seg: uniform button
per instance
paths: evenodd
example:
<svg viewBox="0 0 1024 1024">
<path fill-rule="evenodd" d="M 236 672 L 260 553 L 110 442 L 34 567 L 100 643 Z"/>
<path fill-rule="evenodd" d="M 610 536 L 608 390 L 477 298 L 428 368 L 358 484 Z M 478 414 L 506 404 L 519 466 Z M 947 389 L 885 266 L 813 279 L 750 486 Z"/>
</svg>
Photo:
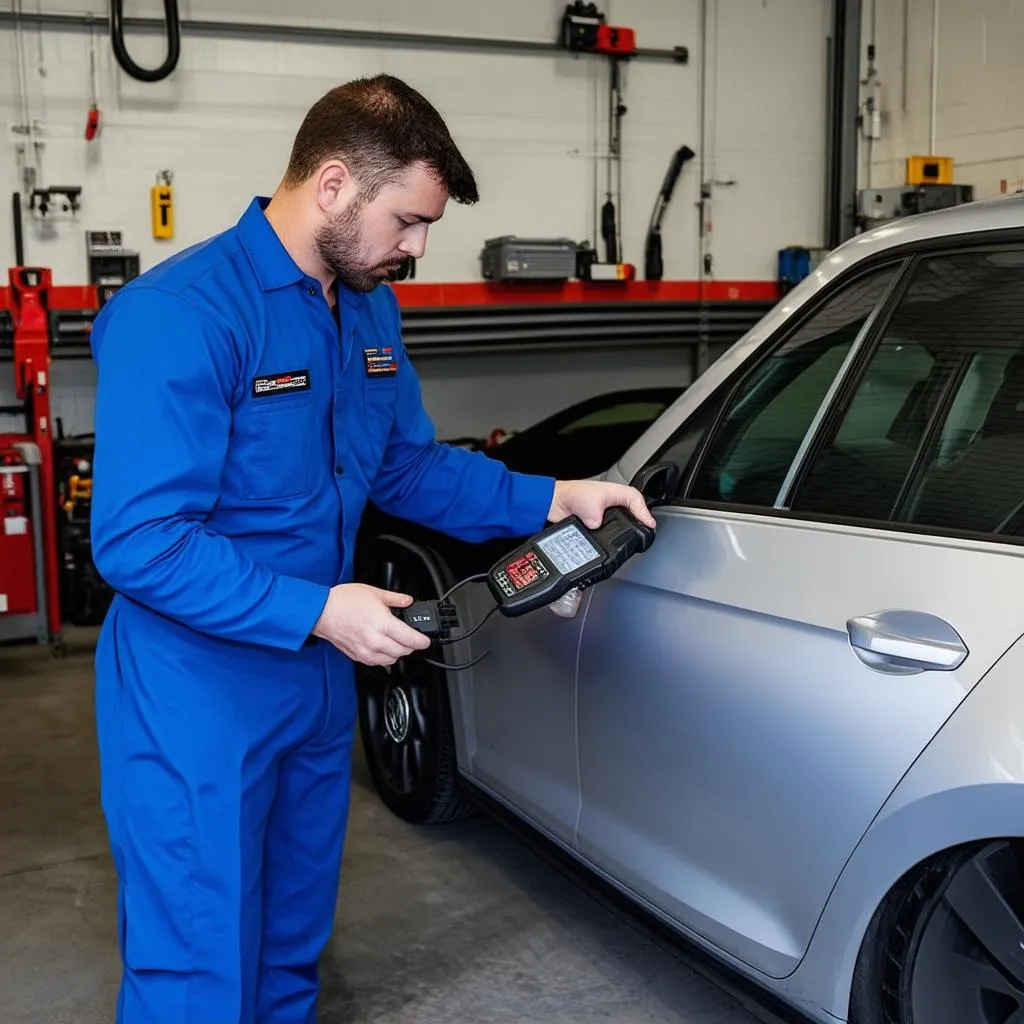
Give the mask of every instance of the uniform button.
<svg viewBox="0 0 1024 1024">
<path fill-rule="evenodd" d="M 316 297 L 317 293 L 317 289 L 312 286 L 308 288 L 308 294 L 313 297 Z"/>
<path fill-rule="evenodd" d="M 340 476 L 344 474 L 344 467 L 339 464 L 335 466 L 335 473 Z"/>
</svg>

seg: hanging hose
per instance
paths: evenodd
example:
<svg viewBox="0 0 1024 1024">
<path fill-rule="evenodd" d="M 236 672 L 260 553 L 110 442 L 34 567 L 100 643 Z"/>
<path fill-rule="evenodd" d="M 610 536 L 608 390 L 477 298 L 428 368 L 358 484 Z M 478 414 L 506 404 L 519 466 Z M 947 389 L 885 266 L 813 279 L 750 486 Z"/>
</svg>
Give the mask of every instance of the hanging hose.
<svg viewBox="0 0 1024 1024">
<path fill-rule="evenodd" d="M 164 5 L 167 39 L 167 55 L 163 64 L 155 70 L 145 69 L 136 64 L 128 53 L 124 40 L 124 25 L 123 0 L 111 0 L 111 32 L 114 54 L 121 68 L 132 77 L 138 80 L 148 82 L 157 82 L 169 76 L 177 65 L 180 55 L 180 25 L 177 0 L 164 0 Z"/>
</svg>

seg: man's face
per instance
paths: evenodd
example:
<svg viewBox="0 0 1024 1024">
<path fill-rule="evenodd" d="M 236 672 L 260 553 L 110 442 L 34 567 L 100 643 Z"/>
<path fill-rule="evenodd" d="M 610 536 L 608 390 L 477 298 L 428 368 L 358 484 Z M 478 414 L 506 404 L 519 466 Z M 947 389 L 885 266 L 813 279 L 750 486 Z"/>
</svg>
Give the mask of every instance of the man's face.
<svg viewBox="0 0 1024 1024">
<path fill-rule="evenodd" d="M 331 214 L 317 233 L 315 240 L 318 257 L 340 281 L 357 291 L 369 292 L 383 281 L 394 281 L 406 257 L 421 258 L 425 250 L 428 225 L 442 216 L 448 198 L 447 191 L 421 164 L 409 167 L 397 183 L 385 186 L 371 202 L 366 203 L 357 195 L 339 212 Z"/>
</svg>

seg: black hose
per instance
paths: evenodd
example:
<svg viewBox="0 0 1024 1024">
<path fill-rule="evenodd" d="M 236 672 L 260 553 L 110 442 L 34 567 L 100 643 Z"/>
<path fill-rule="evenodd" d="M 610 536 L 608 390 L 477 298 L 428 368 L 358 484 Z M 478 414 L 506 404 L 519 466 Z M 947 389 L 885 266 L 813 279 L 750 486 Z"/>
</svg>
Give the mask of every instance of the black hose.
<svg viewBox="0 0 1024 1024">
<path fill-rule="evenodd" d="M 181 36 L 180 23 L 177 0 L 164 0 L 164 7 L 167 35 L 167 55 L 163 64 L 155 70 L 145 69 L 136 64 L 128 53 L 124 40 L 124 23 L 123 0 L 111 0 L 111 35 L 114 54 L 121 68 L 132 77 L 138 80 L 148 82 L 157 82 L 169 76 L 177 65 L 180 56 Z"/>
<path fill-rule="evenodd" d="M 24 241 L 23 232 L 21 197 L 19 192 L 14 192 L 12 198 L 12 206 L 15 252 L 15 266 L 20 267 L 25 265 Z"/>
</svg>

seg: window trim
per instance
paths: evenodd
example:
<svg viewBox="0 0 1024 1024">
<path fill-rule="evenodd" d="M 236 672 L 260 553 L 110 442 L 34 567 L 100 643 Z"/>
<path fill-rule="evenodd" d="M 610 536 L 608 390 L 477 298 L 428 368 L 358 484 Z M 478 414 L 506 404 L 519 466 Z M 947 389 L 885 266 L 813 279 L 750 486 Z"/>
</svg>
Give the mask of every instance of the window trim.
<svg viewBox="0 0 1024 1024">
<path fill-rule="evenodd" d="M 738 366 L 672 433 L 644 464 L 655 465 L 687 426 L 710 404 L 718 407 L 683 472 L 677 495 L 666 502 L 667 507 L 729 512 L 812 525 L 832 525 L 913 536 L 936 540 L 949 539 L 993 544 L 1005 547 L 1024 547 L 1024 535 L 1017 537 L 986 532 L 943 529 L 923 524 L 792 511 L 789 503 L 797 496 L 808 471 L 820 453 L 820 446 L 835 419 L 844 415 L 907 287 L 923 259 L 981 252 L 1024 251 L 1024 227 L 1015 227 L 914 240 L 864 259 L 836 277 L 763 344 L 762 351 Z M 690 491 L 738 391 L 750 376 L 841 291 L 890 265 L 895 267 L 894 279 L 859 333 L 805 435 L 783 482 L 791 485 L 785 494 L 782 487 L 772 507 L 689 498 Z M 949 416 L 945 399 L 936 409 L 921 441 L 922 447 L 933 434 L 940 413 Z M 916 471 L 921 454 L 920 446 L 908 476 Z"/>
</svg>

